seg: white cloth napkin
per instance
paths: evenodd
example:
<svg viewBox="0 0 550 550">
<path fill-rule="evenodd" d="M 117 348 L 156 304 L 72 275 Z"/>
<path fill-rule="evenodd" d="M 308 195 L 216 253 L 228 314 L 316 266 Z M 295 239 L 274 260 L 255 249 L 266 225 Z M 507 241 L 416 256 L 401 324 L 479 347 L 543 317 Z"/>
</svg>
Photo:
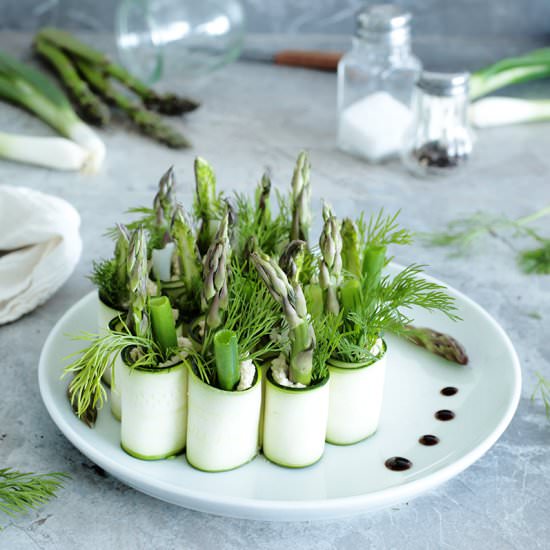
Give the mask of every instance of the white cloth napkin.
<svg viewBox="0 0 550 550">
<path fill-rule="evenodd" d="M 42 304 L 53 295 L 72 273 L 80 257 L 82 244 L 79 233 L 80 217 L 77 211 L 68 203 L 62 199 L 27 188 L 0 185 L 0 325 L 13 321 Z"/>
</svg>

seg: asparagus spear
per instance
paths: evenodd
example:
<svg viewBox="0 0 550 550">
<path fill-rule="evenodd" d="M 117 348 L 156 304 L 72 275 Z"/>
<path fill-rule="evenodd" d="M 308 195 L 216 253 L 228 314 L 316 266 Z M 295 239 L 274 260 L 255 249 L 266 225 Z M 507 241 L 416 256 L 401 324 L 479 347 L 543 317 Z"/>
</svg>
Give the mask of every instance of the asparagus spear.
<svg viewBox="0 0 550 550">
<path fill-rule="evenodd" d="M 176 259 L 177 263 L 175 271 L 185 283 L 186 288 L 190 290 L 196 287 L 197 281 L 200 281 L 200 260 L 194 233 L 182 207 L 178 206 L 175 211 L 172 219 L 171 228 L 171 235 L 176 245 L 177 251 Z"/>
<path fill-rule="evenodd" d="M 262 177 L 261 181 L 256 190 L 256 222 L 257 226 L 261 226 L 262 224 L 267 223 L 271 220 L 270 200 L 271 184 L 271 179 L 269 173 L 265 172 Z"/>
<path fill-rule="evenodd" d="M 162 239 L 160 245 L 164 246 L 171 240 L 170 229 L 170 225 L 177 205 L 174 192 L 175 180 L 172 165 L 161 178 L 159 182 L 158 190 L 154 198 L 153 204 L 153 208 L 155 212 L 156 223 L 163 233 Z"/>
<path fill-rule="evenodd" d="M 121 294 L 119 297 L 119 304 L 125 304 L 128 300 L 128 275 L 127 270 L 129 251 L 129 243 L 130 237 L 127 228 L 121 224 L 117 224 L 117 239 L 115 247 L 114 257 L 115 261 L 117 282 L 116 287 Z"/>
<path fill-rule="evenodd" d="M 130 302 L 127 325 L 130 330 L 135 336 L 144 337 L 148 336 L 149 326 L 149 319 L 147 309 L 147 287 L 148 271 L 147 248 L 146 236 L 144 231 L 141 227 L 132 233 L 129 245 L 129 251 L 127 268 L 130 298 Z"/>
<path fill-rule="evenodd" d="M 228 232 L 228 214 L 226 210 L 216 234 L 214 241 L 209 247 L 204 261 L 203 276 L 203 287 L 201 297 L 202 308 L 206 315 L 206 325 L 211 329 L 216 329 L 223 323 L 223 313 L 227 309 L 228 301 L 227 274 L 230 250 Z"/>
<path fill-rule="evenodd" d="M 49 42 L 66 51 L 72 56 L 98 67 L 103 72 L 116 79 L 139 96 L 146 107 L 167 115 L 178 115 L 195 110 L 200 105 L 193 100 L 173 94 L 160 94 L 146 85 L 128 72 L 121 66 L 112 62 L 106 55 L 92 48 L 81 42 L 68 32 L 53 28 L 44 28 L 37 34 L 37 38 Z"/>
<path fill-rule="evenodd" d="M 319 243 L 322 256 L 319 265 L 319 283 L 325 294 L 325 312 L 339 315 L 340 307 L 338 295 L 338 290 L 341 284 L 342 258 L 342 239 L 340 231 L 340 225 L 329 206 L 325 204 L 323 211 L 324 224 Z"/>
<path fill-rule="evenodd" d="M 349 218 L 345 218 L 342 223 L 341 233 L 342 243 L 342 266 L 345 271 L 359 278 L 361 274 L 361 264 L 359 254 L 359 241 L 357 229 L 353 221 Z"/>
<path fill-rule="evenodd" d="M 169 126 L 156 114 L 143 108 L 140 104 L 132 100 L 113 87 L 105 76 L 105 73 L 87 61 L 77 60 L 77 64 L 78 68 L 91 86 L 107 100 L 122 110 L 126 112 L 135 125 L 145 134 L 160 142 L 165 144 L 172 148 L 183 148 L 190 147 L 189 141 L 180 133 L 175 129 Z"/>
<path fill-rule="evenodd" d="M 404 328 L 403 336 L 413 343 L 426 349 L 430 352 L 440 356 L 450 361 L 463 365 L 467 365 L 469 360 L 464 348 L 456 339 L 449 335 L 429 328 L 411 326 L 407 324 Z"/>
<path fill-rule="evenodd" d="M 308 236 L 311 223 L 310 200 L 311 191 L 310 182 L 310 164 L 307 152 L 303 151 L 298 156 L 292 180 L 291 204 L 292 212 L 292 223 L 290 240 L 299 240 L 308 241 Z"/>
<path fill-rule="evenodd" d="M 296 279 L 294 288 L 290 283 L 282 268 L 270 257 L 259 251 L 251 252 L 250 257 L 258 272 L 273 297 L 282 307 L 285 318 L 289 326 L 289 332 L 291 348 L 288 362 L 289 366 L 289 378 L 292 382 L 307 385 L 311 384 L 313 361 L 313 353 L 315 346 L 315 335 L 310 321 L 304 296 L 300 286 Z"/>
<path fill-rule="evenodd" d="M 216 211 L 218 199 L 216 195 L 216 178 L 212 168 L 202 157 L 196 157 L 194 164 L 196 187 L 195 203 L 194 205 L 195 213 L 200 222 L 197 240 L 198 247 L 201 254 L 205 254 L 211 243 L 217 230 Z"/>
<path fill-rule="evenodd" d="M 75 69 L 70 59 L 60 50 L 48 42 L 42 39 L 36 39 L 34 45 L 36 52 L 54 69 L 77 104 L 79 113 L 89 123 L 101 126 L 105 125 L 110 120 L 110 113 L 107 105 L 100 100 L 90 89 L 87 83 L 83 80 Z"/>
</svg>

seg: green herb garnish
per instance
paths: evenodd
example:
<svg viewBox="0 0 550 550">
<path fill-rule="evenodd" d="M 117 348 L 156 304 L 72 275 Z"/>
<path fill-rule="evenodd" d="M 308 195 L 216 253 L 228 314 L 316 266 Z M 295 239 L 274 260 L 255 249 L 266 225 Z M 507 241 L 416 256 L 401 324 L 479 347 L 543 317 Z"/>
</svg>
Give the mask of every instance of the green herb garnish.
<svg viewBox="0 0 550 550">
<path fill-rule="evenodd" d="M 450 248 L 452 255 L 463 255 L 469 252 L 472 245 L 479 239 L 488 235 L 498 237 L 505 231 L 512 231 L 512 237 L 517 236 L 527 237 L 535 240 L 538 245 L 535 249 L 520 250 L 517 254 L 517 261 L 521 270 L 528 274 L 550 274 L 550 238 L 545 238 L 528 225 L 533 222 L 550 214 L 550 205 L 527 216 L 512 219 L 483 212 L 478 212 L 468 217 L 451 221 L 444 231 L 425 234 L 421 238 L 428 246 L 444 246 Z"/>
</svg>

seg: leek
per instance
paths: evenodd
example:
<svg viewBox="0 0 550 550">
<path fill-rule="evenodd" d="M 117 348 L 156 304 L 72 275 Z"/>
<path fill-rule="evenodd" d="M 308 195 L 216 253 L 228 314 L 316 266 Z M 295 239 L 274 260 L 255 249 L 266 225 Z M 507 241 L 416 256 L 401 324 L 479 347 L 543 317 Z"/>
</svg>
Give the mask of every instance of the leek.
<svg viewBox="0 0 550 550">
<path fill-rule="evenodd" d="M 27 163 L 60 170 L 85 170 L 88 157 L 88 152 L 80 146 L 68 139 L 55 137 L 41 137 L 17 135 L 0 132 L 0 157 L 10 160 Z"/>
<path fill-rule="evenodd" d="M 96 172 L 102 164 L 105 154 L 105 147 L 103 143 L 98 137 L 76 114 L 65 96 L 58 87 L 38 71 L 19 62 L 7 54 L 0 52 L 0 97 L 33 113 L 55 129 L 62 135 L 77 143 L 88 153 L 84 165 L 84 169 L 91 172 Z M 37 153 L 29 153 L 29 157 L 33 158 Z M 20 154 L 17 160 L 26 160 Z"/>
</svg>

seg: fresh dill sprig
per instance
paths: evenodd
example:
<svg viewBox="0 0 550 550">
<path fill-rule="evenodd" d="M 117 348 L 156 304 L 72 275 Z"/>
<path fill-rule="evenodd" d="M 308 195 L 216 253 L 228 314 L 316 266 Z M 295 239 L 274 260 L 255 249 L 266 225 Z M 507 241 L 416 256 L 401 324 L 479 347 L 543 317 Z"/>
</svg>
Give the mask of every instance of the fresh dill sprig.
<svg viewBox="0 0 550 550">
<path fill-rule="evenodd" d="M 512 231 L 512 237 L 522 236 L 534 239 L 540 246 L 531 250 L 520 250 L 517 254 L 518 265 L 522 271 L 528 274 L 550 274 L 550 238 L 545 238 L 528 225 L 550 214 L 550 204 L 532 214 L 515 219 L 511 219 L 485 212 L 477 212 L 467 217 L 449 222 L 444 231 L 422 234 L 420 239 L 429 246 L 443 246 L 451 248 L 451 255 L 458 256 L 468 254 L 473 244 L 481 238 L 490 235 L 497 238 L 503 231 Z"/>
<path fill-rule="evenodd" d="M 56 496 L 57 491 L 63 487 L 63 481 L 70 477 L 66 474 L 57 472 L 44 474 L 38 474 L 31 472 L 22 472 L 8 468 L 2 468 L 0 471 L 0 511 L 12 517 L 38 507 Z"/>
<path fill-rule="evenodd" d="M 453 298 L 445 291 L 445 287 L 422 278 L 423 266 L 412 263 L 392 278 L 385 276 L 380 286 L 380 296 L 375 298 L 395 309 L 409 309 L 413 307 L 419 307 L 429 311 L 440 311 L 453 321 L 461 320 L 456 313 L 457 309 Z"/>
<path fill-rule="evenodd" d="M 342 322 L 342 312 L 338 315 L 332 315 L 313 317 L 312 322 L 316 340 L 315 348 L 313 354 L 312 381 L 317 382 L 326 378 L 329 370 L 328 361 L 333 355 L 346 334 L 340 330 Z"/>
<path fill-rule="evenodd" d="M 235 237 L 234 250 L 238 257 L 245 258 L 247 251 L 247 246 L 251 238 L 255 238 L 258 247 L 266 253 L 272 256 L 278 256 L 283 248 L 288 242 L 291 221 L 290 216 L 290 207 L 288 203 L 288 198 L 277 192 L 278 213 L 272 218 L 270 214 L 260 217 L 256 206 L 249 196 L 239 193 L 235 193 L 235 207 L 236 217 L 234 233 Z"/>
<path fill-rule="evenodd" d="M 520 268 L 527 274 L 550 274 L 550 239 L 546 240 L 543 240 L 542 245 L 536 248 L 522 251 L 518 254 L 517 259 Z"/>
<path fill-rule="evenodd" d="M 532 394 L 531 399 L 534 401 L 538 394 L 544 403 L 546 415 L 549 421 L 550 419 L 550 380 L 546 379 L 539 371 L 534 374 L 536 374 L 538 381 Z"/>
<path fill-rule="evenodd" d="M 269 338 L 272 332 L 277 326 L 280 319 L 268 290 L 254 271 L 233 257 L 231 263 L 228 286 L 228 304 L 222 325 L 213 330 L 206 328 L 202 345 L 200 350 L 189 349 L 189 354 L 201 378 L 209 384 L 215 384 L 216 370 L 214 366 L 213 342 L 216 332 L 223 330 L 229 330 L 235 333 L 238 344 L 239 361 L 249 360 L 256 361 L 267 355 L 276 354 L 281 350 L 281 344 Z"/>
<path fill-rule="evenodd" d="M 155 365 L 161 352 L 151 338 L 143 337 L 137 337 L 129 333 L 125 325 L 122 331 L 112 331 L 103 336 L 85 332 L 71 338 L 76 341 L 83 341 L 88 343 L 87 347 L 71 354 L 64 359 L 68 360 L 74 358 L 74 360 L 64 368 L 62 378 L 70 374 L 74 376 L 69 384 L 68 392 L 72 406 L 77 416 L 82 419 L 87 418 L 91 410 L 96 410 L 102 407 L 107 396 L 106 391 L 101 381 L 105 371 L 112 366 L 119 353 L 128 346 L 134 346 L 140 349 L 140 358 L 131 366 Z"/>
<path fill-rule="evenodd" d="M 126 293 L 125 285 L 120 285 L 120 279 L 116 277 L 117 271 L 116 259 L 112 258 L 110 259 L 103 259 L 98 261 L 94 261 L 92 265 L 92 272 L 89 278 L 98 289 L 102 297 L 106 298 L 111 304 L 118 305 L 118 297 Z"/>
<path fill-rule="evenodd" d="M 399 226 L 398 219 L 400 211 L 392 215 L 385 214 L 382 208 L 377 214 L 372 216 L 366 221 L 363 212 L 357 222 L 360 239 L 359 247 L 362 249 L 373 246 L 387 246 L 392 244 L 399 245 L 409 245 L 412 241 L 412 236 L 411 232 Z"/>
</svg>

